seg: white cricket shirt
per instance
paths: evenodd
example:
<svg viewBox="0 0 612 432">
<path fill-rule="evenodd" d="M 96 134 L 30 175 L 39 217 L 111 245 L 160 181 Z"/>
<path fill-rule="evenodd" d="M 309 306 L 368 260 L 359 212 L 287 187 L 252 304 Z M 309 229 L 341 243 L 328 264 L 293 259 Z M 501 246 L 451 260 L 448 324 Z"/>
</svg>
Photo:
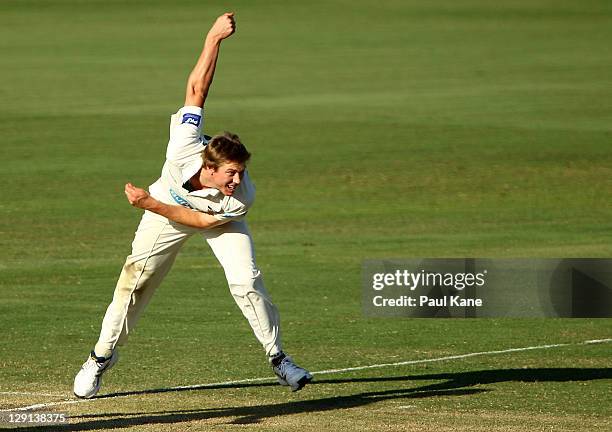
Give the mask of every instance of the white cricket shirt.
<svg viewBox="0 0 612 432">
<path fill-rule="evenodd" d="M 167 204 L 179 205 L 209 214 L 220 220 L 235 219 L 242 218 L 248 211 L 255 199 L 255 189 L 246 170 L 240 183 L 231 196 L 227 196 L 217 189 L 207 188 L 200 190 L 190 191 L 183 186 L 202 167 L 203 163 L 201 154 L 207 143 L 202 134 L 204 120 L 202 108 L 194 106 L 186 106 L 170 117 L 170 134 L 165 161 L 160 178 L 148 188 L 153 197 Z"/>
</svg>

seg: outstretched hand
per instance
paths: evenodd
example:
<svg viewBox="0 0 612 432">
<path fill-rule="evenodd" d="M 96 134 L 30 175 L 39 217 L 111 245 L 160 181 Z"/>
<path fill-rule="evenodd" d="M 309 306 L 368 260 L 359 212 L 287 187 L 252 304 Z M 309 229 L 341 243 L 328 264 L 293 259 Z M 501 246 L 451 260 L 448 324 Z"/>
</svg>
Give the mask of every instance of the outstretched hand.
<svg viewBox="0 0 612 432">
<path fill-rule="evenodd" d="M 143 209 L 147 209 L 147 205 L 152 198 L 151 198 L 149 193 L 143 189 L 136 187 L 130 183 L 125 184 L 125 194 L 130 204 L 135 207 Z"/>
<path fill-rule="evenodd" d="M 230 36 L 234 33 L 236 29 L 236 25 L 234 16 L 234 12 L 228 12 L 218 17 L 208 33 L 208 37 L 213 37 L 220 40 L 224 39 Z"/>
</svg>

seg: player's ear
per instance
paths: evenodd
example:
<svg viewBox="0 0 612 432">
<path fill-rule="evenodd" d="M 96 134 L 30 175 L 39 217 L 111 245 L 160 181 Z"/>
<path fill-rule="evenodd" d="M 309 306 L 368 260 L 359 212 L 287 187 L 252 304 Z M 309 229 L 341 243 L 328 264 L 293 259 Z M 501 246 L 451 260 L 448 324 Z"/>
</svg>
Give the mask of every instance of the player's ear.
<svg viewBox="0 0 612 432">
<path fill-rule="evenodd" d="M 217 171 L 217 167 L 211 165 L 205 164 L 202 169 L 203 169 L 206 173 L 211 174 Z"/>
</svg>

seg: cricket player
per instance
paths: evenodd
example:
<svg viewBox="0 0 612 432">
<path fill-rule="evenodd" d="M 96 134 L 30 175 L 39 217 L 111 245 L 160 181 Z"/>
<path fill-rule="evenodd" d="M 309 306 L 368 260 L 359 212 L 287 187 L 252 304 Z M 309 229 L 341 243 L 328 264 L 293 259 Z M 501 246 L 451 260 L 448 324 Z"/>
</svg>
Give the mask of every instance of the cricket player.
<svg viewBox="0 0 612 432">
<path fill-rule="evenodd" d="M 279 315 L 264 286 L 261 273 L 256 267 L 252 240 L 244 217 L 254 202 L 255 190 L 246 168 L 250 155 L 238 136 L 228 132 L 211 138 L 202 133 L 204 118 L 204 104 L 213 79 L 221 42 L 235 32 L 234 13 L 227 13 L 217 18 L 207 35 L 202 52 L 188 79 L 184 106 L 171 117 L 169 141 L 165 161 L 160 178 L 150 186 L 148 192 L 129 183 L 125 187 L 125 193 L 131 205 L 145 210 L 132 243 L 132 252 L 127 258 L 117 283 L 113 298 L 104 316 L 98 341 L 75 378 L 73 391 L 77 397 L 90 398 L 97 394 L 101 385 L 101 375 L 115 364 L 118 358 L 117 346 L 124 343 L 154 292 L 170 269 L 180 249 L 187 239 L 193 235 L 200 235 L 207 241 L 224 270 L 232 296 L 248 321 L 256 337 L 262 345 L 280 384 L 290 386 L 295 392 L 312 380 L 312 374 L 297 365 L 282 350 L 279 323 Z"/>
</svg>

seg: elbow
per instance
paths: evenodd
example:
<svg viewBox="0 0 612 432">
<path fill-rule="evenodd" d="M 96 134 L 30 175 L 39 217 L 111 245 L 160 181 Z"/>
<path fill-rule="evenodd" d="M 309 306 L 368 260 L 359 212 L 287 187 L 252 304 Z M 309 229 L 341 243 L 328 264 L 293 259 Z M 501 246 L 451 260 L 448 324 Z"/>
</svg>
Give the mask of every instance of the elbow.
<svg viewBox="0 0 612 432">
<path fill-rule="evenodd" d="M 208 229 L 212 227 L 214 225 L 209 222 L 199 222 L 196 226 L 196 228 L 201 229 Z"/>
<path fill-rule="evenodd" d="M 203 97 L 204 94 L 206 90 L 205 87 L 201 81 L 201 80 L 194 79 L 190 79 L 189 84 L 189 88 L 192 95 L 195 96 Z"/>
<path fill-rule="evenodd" d="M 192 106 L 202 106 L 205 100 L 207 95 L 208 89 L 202 81 L 195 78 L 190 78 L 187 87 L 186 97 L 186 101 L 185 105 Z"/>
<path fill-rule="evenodd" d="M 214 227 L 220 224 L 222 222 L 217 219 L 207 214 L 200 214 L 196 224 L 196 228 L 203 229 L 209 229 Z"/>
<path fill-rule="evenodd" d="M 208 87 L 206 83 L 206 74 L 196 68 L 190 74 L 187 81 L 189 91 L 195 95 L 202 95 L 207 93 Z"/>
</svg>

